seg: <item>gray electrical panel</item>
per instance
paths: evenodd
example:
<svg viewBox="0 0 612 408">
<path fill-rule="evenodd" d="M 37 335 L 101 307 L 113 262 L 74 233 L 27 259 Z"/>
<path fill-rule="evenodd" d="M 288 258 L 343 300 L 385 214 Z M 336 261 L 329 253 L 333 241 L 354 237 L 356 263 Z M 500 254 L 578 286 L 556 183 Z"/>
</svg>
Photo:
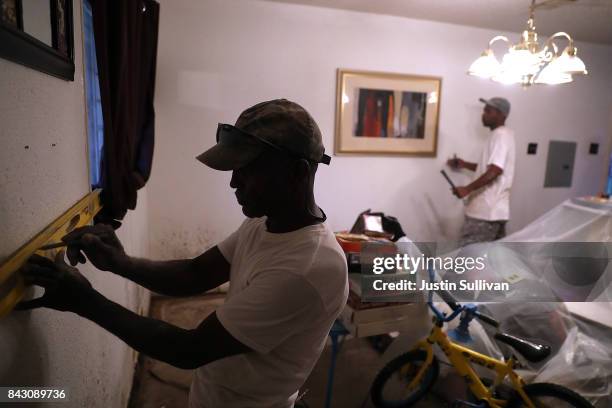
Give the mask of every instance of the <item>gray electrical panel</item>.
<svg viewBox="0 0 612 408">
<path fill-rule="evenodd" d="M 554 141 L 550 141 L 549 145 L 544 187 L 571 187 L 576 149 L 577 144 L 574 142 Z"/>
</svg>

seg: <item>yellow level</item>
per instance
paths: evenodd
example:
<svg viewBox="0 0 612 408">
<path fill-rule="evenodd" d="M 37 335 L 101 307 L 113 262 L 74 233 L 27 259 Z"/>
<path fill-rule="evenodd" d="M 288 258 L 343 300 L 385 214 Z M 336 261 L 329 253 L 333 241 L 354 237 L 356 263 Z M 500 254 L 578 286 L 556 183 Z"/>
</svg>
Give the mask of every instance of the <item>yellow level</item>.
<svg viewBox="0 0 612 408">
<path fill-rule="evenodd" d="M 0 266 L 0 318 L 9 313 L 24 295 L 25 287 L 20 276 L 16 273 L 29 257 L 37 251 L 41 255 L 53 258 L 56 252 L 63 248 L 58 248 L 39 252 L 39 248 L 46 244 L 60 241 L 62 237 L 76 228 L 89 224 L 102 207 L 100 201 L 100 189 L 92 192 L 83 198 L 12 255 L 7 261 Z M 7 293 L 2 297 L 1 293 Z"/>
</svg>

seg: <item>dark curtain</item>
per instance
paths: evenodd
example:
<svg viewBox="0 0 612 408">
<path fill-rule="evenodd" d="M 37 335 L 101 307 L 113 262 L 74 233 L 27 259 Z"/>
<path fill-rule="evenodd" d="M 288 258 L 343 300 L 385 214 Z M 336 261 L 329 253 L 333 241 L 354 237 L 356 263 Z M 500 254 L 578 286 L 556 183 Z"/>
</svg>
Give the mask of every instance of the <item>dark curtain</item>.
<svg viewBox="0 0 612 408">
<path fill-rule="evenodd" d="M 159 4 L 152 0 L 91 0 L 104 126 L 104 150 L 102 166 L 102 200 L 104 207 L 95 221 L 121 225 L 113 220 L 122 219 L 128 210 L 136 208 L 137 190 L 145 185 L 150 175 L 154 143 L 154 109 L 153 105 L 156 69 L 159 14 Z"/>
</svg>

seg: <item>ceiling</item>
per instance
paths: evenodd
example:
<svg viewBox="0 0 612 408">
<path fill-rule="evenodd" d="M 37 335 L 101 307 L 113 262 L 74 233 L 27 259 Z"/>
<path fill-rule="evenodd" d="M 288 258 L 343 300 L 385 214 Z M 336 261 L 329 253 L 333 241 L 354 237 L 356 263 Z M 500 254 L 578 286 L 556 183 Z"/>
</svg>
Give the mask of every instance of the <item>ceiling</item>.
<svg viewBox="0 0 612 408">
<path fill-rule="evenodd" d="M 266 0 L 275 2 L 299 4 L 413 18 L 486 28 L 500 31 L 521 32 L 526 25 L 530 0 Z M 577 40 L 612 45 L 612 0 L 538 0 L 537 4 L 543 3 L 535 12 L 536 29 L 541 36 L 549 35 L 558 31 L 565 31 Z"/>
</svg>

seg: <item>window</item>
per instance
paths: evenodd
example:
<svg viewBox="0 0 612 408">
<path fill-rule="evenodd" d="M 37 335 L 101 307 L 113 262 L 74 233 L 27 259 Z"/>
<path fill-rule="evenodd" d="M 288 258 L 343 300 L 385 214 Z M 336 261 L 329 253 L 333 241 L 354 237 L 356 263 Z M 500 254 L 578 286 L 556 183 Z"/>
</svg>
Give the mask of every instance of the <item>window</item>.
<svg viewBox="0 0 612 408">
<path fill-rule="evenodd" d="M 608 178 L 606 186 L 605 192 L 607 195 L 612 197 L 612 155 L 611 153 L 609 165 Z"/>
<path fill-rule="evenodd" d="M 87 104 L 87 114 L 89 165 L 90 182 L 92 189 L 101 188 L 101 164 L 103 159 L 104 129 L 97 62 L 93 25 L 92 8 L 89 0 L 84 0 L 83 5 L 83 25 L 85 48 L 84 54 L 86 98 Z"/>
</svg>

